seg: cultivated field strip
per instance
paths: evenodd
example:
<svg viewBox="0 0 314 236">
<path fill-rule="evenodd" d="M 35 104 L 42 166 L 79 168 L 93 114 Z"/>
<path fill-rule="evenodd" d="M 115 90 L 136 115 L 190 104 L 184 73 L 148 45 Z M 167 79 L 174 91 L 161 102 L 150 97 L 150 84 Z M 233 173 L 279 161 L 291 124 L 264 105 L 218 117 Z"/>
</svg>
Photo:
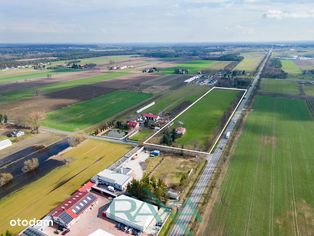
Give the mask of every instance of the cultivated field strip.
<svg viewBox="0 0 314 236">
<path fill-rule="evenodd" d="M 289 235 L 297 236 L 306 235 L 312 235 L 314 228 L 312 223 L 314 218 L 314 195 L 313 190 L 314 170 L 310 167 L 314 165 L 313 141 L 311 137 L 314 131 L 314 125 L 311 119 L 304 101 L 295 99 L 275 98 L 263 96 L 257 98 L 252 112 L 249 116 L 244 132 L 238 141 L 238 145 L 232 158 L 218 198 L 216 202 L 208 224 L 207 231 L 211 235 Z"/>
</svg>

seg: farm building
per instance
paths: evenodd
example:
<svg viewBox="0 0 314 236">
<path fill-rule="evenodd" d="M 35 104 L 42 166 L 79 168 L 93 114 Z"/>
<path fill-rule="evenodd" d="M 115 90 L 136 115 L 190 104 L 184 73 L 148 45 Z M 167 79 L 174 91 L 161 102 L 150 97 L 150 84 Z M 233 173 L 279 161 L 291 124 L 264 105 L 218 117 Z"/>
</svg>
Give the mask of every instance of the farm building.
<svg viewBox="0 0 314 236">
<path fill-rule="evenodd" d="M 9 139 L 5 139 L 5 140 L 0 141 L 0 150 L 2 150 L 12 145 L 12 143 Z"/>
<path fill-rule="evenodd" d="M 116 189 L 122 191 L 126 189 L 127 185 L 132 179 L 133 178 L 129 175 L 122 172 L 124 171 L 120 171 L 121 173 L 109 170 L 110 169 L 106 169 L 101 172 L 97 174 L 97 180 L 98 184 L 103 184 L 114 187 Z"/>
<path fill-rule="evenodd" d="M 160 118 L 160 116 L 154 114 L 148 113 L 146 113 L 142 115 L 144 118 L 145 119 L 154 121 L 158 121 Z"/>
<path fill-rule="evenodd" d="M 130 120 L 130 121 L 127 122 L 127 124 L 128 128 L 133 129 L 135 129 L 139 127 L 139 122 Z"/>
<path fill-rule="evenodd" d="M 91 193 L 87 192 L 82 192 L 78 191 L 75 193 L 68 199 L 61 204 L 51 212 L 49 214 L 52 218 L 54 222 L 55 223 L 62 226 L 66 228 L 70 227 L 80 216 L 82 214 L 91 206 L 97 201 L 97 197 Z"/>
<path fill-rule="evenodd" d="M 178 127 L 177 129 L 176 127 L 176 134 L 180 135 L 184 135 L 186 132 L 186 128 L 182 127 Z"/>
<path fill-rule="evenodd" d="M 104 213 L 108 218 L 123 224 L 134 229 L 144 232 L 154 219 L 158 212 L 158 207 L 153 205 L 125 195 L 121 195 L 113 200 L 108 208 Z M 126 211 L 127 209 L 127 215 Z"/>
</svg>

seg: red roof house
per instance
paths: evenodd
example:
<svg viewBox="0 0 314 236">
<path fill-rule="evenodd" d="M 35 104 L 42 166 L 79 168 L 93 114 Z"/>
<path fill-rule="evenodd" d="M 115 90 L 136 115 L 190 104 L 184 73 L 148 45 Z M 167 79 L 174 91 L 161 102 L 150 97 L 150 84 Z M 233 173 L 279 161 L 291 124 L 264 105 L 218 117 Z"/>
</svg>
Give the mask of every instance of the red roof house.
<svg viewBox="0 0 314 236">
<path fill-rule="evenodd" d="M 134 128 L 132 129 L 137 128 L 139 127 L 139 122 L 135 121 L 129 121 L 128 120 L 127 125 L 129 128 Z"/>
<path fill-rule="evenodd" d="M 184 135 L 186 132 L 186 128 L 182 127 L 178 127 L 177 129 L 176 127 L 176 133 L 179 135 Z"/>
<path fill-rule="evenodd" d="M 146 113 L 142 115 L 143 117 L 150 120 L 154 120 L 155 121 L 160 119 L 160 116 L 154 114 L 148 113 Z"/>
<path fill-rule="evenodd" d="M 91 193 L 87 192 L 83 192 L 77 191 L 71 197 L 66 200 L 51 212 L 49 214 L 52 218 L 55 223 L 62 226 L 67 228 L 76 221 L 79 216 L 89 208 L 93 203 L 97 201 L 97 197 Z"/>
</svg>

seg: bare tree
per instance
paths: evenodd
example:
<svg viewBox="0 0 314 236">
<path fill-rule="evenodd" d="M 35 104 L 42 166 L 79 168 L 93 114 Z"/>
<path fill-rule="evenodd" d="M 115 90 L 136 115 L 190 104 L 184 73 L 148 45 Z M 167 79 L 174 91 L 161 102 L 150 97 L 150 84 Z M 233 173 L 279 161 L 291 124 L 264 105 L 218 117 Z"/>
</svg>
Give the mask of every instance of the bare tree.
<svg viewBox="0 0 314 236">
<path fill-rule="evenodd" d="M 74 136 L 69 137 L 68 142 L 71 147 L 75 147 L 76 146 L 85 140 L 84 134 L 80 133 L 77 133 L 73 135 Z"/>
<path fill-rule="evenodd" d="M 10 173 L 1 173 L 0 176 L 0 187 L 7 184 L 13 180 L 13 175 Z"/>
<path fill-rule="evenodd" d="M 31 129 L 33 133 L 37 133 L 37 134 L 39 133 L 40 123 L 41 121 L 44 117 L 44 113 L 40 112 L 33 112 L 31 113 L 30 113 L 27 119 L 27 123 L 28 125 Z"/>
</svg>

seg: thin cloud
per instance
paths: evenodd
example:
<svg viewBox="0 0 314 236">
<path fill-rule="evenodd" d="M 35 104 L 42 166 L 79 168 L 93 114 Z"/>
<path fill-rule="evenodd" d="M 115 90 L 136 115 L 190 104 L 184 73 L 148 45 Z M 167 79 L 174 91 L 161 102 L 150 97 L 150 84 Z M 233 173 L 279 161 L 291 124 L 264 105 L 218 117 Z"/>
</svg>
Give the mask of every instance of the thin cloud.
<svg viewBox="0 0 314 236">
<path fill-rule="evenodd" d="M 314 18 L 314 12 L 313 10 L 309 11 L 300 11 L 292 12 L 273 9 L 274 10 L 269 10 L 265 13 L 263 14 L 263 18 L 272 19 L 276 19 L 280 20 L 285 19 L 301 19 Z"/>
</svg>

